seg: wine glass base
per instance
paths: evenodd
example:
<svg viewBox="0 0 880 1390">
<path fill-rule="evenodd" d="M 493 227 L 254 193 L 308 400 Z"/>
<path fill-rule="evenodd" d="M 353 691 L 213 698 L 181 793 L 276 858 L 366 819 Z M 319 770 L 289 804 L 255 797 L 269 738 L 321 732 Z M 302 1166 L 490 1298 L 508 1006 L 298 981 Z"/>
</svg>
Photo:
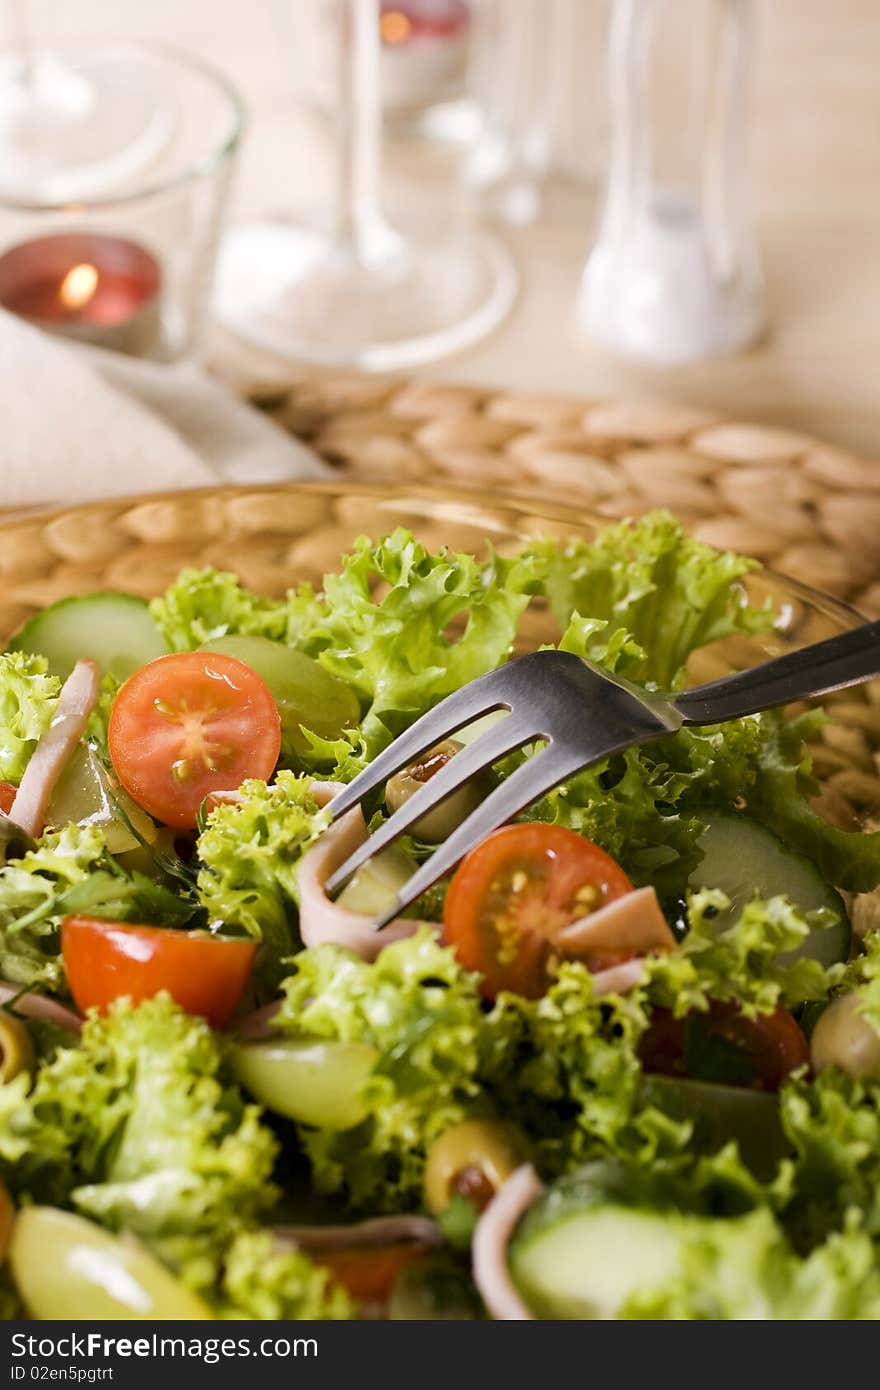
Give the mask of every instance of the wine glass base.
<svg viewBox="0 0 880 1390">
<path fill-rule="evenodd" d="M 247 341 L 286 359 L 381 372 L 424 363 L 467 347 L 492 331 L 510 310 L 519 282 L 512 260 L 500 241 L 481 232 L 464 238 L 401 238 L 399 253 L 367 268 L 357 262 L 325 233 L 299 226 L 265 222 L 233 230 L 221 248 L 214 307 L 222 323 Z"/>
<path fill-rule="evenodd" d="M 7 55 L 0 58 L 0 197 L 34 203 L 54 203 L 84 200 L 115 191 L 123 182 L 149 165 L 160 153 L 174 130 L 174 96 L 151 62 L 100 49 L 92 55 L 72 57 L 40 52 L 25 72 L 19 58 Z"/>
</svg>

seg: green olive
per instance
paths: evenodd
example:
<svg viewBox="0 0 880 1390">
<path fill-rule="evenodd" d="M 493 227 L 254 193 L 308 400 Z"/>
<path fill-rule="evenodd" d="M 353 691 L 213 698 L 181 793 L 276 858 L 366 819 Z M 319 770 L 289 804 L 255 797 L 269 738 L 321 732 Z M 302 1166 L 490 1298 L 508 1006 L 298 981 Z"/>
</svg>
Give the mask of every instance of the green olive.
<svg viewBox="0 0 880 1390">
<path fill-rule="evenodd" d="M 473 778 L 447 798 L 443 802 L 413 824 L 412 833 L 418 838 L 428 843 L 439 843 L 448 838 L 467 816 L 476 809 L 483 797 L 481 778 Z M 385 799 L 389 811 L 394 812 L 403 805 L 465 746 L 455 739 L 448 739 L 437 745 L 389 779 L 385 789 Z"/>
<path fill-rule="evenodd" d="M 811 1035 L 810 1050 L 812 1066 L 817 1073 L 834 1066 L 855 1079 L 880 1080 L 880 1036 L 870 1020 L 861 1011 L 863 1001 L 857 993 L 847 993 L 836 998 L 823 1013 L 816 1024 Z"/>
<path fill-rule="evenodd" d="M 23 1022 L 7 1010 L 0 1008 L 0 1083 L 9 1082 L 22 1072 L 32 1073 L 35 1066 L 35 1056 L 30 1036 Z"/>
<path fill-rule="evenodd" d="M 424 1179 L 425 1202 L 429 1210 L 438 1216 L 445 1211 L 454 1194 L 468 1197 L 482 1209 L 516 1168 L 531 1157 L 531 1147 L 525 1134 L 513 1123 L 484 1119 L 471 1119 L 450 1127 L 434 1142 L 428 1153 Z"/>
<path fill-rule="evenodd" d="M 207 1307 L 134 1238 L 116 1236 L 78 1215 L 46 1207 L 33 1206 L 20 1211 L 13 1226 L 9 1255 L 12 1274 L 19 1293 L 30 1315 L 41 1320 L 81 1320 L 97 1322 L 102 1319 L 200 1320 L 212 1317 Z"/>
<path fill-rule="evenodd" d="M 0 1180 L 0 1265 L 4 1262 L 8 1251 L 15 1213 L 13 1202 L 5 1185 Z"/>
<path fill-rule="evenodd" d="M 368 1044 L 351 1042 L 272 1041 L 266 1043 L 236 1044 L 231 1051 L 232 1068 L 241 1084 L 258 1101 L 269 1109 L 298 1122 L 330 1130 L 346 1130 L 359 1124 L 366 1114 L 360 1092 L 378 1059 L 378 1051 Z"/>
</svg>

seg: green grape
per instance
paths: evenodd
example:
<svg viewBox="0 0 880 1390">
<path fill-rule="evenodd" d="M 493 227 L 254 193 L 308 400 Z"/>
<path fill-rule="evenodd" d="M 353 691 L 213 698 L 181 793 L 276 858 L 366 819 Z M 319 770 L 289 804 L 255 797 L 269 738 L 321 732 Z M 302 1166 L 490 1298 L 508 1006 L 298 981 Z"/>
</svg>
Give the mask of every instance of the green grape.
<svg viewBox="0 0 880 1390">
<path fill-rule="evenodd" d="M 232 635 L 206 644 L 204 650 L 220 652 L 244 662 L 263 679 L 275 699 L 280 713 L 284 743 L 298 754 L 307 754 L 309 746 L 301 731 L 301 724 L 325 739 L 337 739 L 345 728 L 358 724 L 361 717 L 360 703 L 353 687 L 331 675 L 313 659 L 282 644 L 260 636 Z"/>
<path fill-rule="evenodd" d="M 360 1123 L 366 1113 L 360 1098 L 361 1089 L 378 1060 L 378 1051 L 366 1043 L 274 1041 L 266 1043 L 238 1044 L 232 1049 L 232 1067 L 240 1083 L 258 1101 L 270 1110 L 299 1122 L 330 1130 L 346 1130 Z"/>
<path fill-rule="evenodd" d="M 198 1320 L 211 1318 L 210 1310 L 134 1238 L 116 1236 L 82 1217 L 52 1208 L 34 1206 L 22 1210 L 15 1220 L 8 1254 L 16 1287 L 31 1316 L 41 1320 Z"/>
</svg>

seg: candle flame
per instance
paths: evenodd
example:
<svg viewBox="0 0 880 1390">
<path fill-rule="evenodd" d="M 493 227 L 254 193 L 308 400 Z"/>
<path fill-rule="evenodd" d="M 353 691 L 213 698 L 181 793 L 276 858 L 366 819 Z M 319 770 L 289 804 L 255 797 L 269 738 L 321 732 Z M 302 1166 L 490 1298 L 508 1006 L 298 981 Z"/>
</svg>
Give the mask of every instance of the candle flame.
<svg viewBox="0 0 880 1390">
<path fill-rule="evenodd" d="M 97 289 L 99 277 L 96 267 L 88 263 L 82 263 L 71 268 L 64 277 L 59 290 L 59 296 L 64 307 L 72 311 L 80 310 L 92 299 Z"/>
<path fill-rule="evenodd" d="M 394 45 L 406 42 L 410 35 L 412 28 L 412 22 L 406 14 L 397 10 L 388 10 L 381 15 L 380 24 L 381 38 L 383 42 Z"/>
</svg>

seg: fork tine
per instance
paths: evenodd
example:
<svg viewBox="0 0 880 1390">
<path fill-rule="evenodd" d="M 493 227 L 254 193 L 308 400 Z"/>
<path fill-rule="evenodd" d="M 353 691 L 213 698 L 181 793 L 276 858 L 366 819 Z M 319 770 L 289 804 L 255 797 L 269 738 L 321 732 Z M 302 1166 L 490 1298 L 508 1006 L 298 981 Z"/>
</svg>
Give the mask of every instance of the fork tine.
<svg viewBox="0 0 880 1390">
<path fill-rule="evenodd" d="M 503 692 L 498 689 L 501 667 L 488 673 L 449 695 L 416 721 L 384 750 L 330 802 L 331 818 L 336 820 L 384 783 L 391 776 L 428 749 L 479 717 L 504 706 Z"/>
<path fill-rule="evenodd" d="M 546 749 L 531 757 L 508 778 L 498 786 L 415 873 L 400 892 L 394 905 L 375 922 L 375 930 L 379 931 L 408 907 L 434 883 L 444 876 L 475 846 L 546 792 L 584 766 L 586 760 L 583 751 L 551 743 Z"/>
<path fill-rule="evenodd" d="M 470 778 L 534 738 L 534 730 L 511 712 L 496 726 L 480 735 L 463 749 L 432 777 L 342 864 L 328 879 L 324 890 L 331 896 L 340 891 L 364 862 L 378 854 L 407 830 L 426 812 L 444 800 Z"/>
</svg>

